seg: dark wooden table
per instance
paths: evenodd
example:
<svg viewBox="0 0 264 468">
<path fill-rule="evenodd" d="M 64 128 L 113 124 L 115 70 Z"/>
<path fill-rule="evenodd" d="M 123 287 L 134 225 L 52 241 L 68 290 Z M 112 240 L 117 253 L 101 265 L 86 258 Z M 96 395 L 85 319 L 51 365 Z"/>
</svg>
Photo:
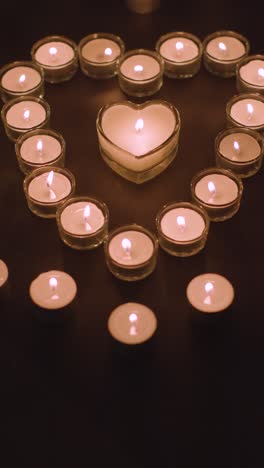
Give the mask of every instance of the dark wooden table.
<svg viewBox="0 0 264 468">
<path fill-rule="evenodd" d="M 105 266 L 103 247 L 90 252 L 79 252 L 69 249 L 60 241 L 55 221 L 37 218 L 28 210 L 22 188 L 23 177 L 18 168 L 13 145 L 7 138 L 2 127 L 0 132 L 1 164 L 0 200 L 1 210 L 0 253 L 10 269 L 9 294 L 0 311 L 0 412 L 1 442 L 0 463 L 2 467 L 24 466 L 37 468 L 86 466 L 119 468 L 179 467 L 262 467 L 263 399 L 263 359 L 264 339 L 263 283 L 264 273 L 263 170 L 245 182 L 241 209 L 235 217 L 223 223 L 212 223 L 206 248 L 201 254 L 188 259 L 176 259 L 160 251 L 156 272 L 142 282 L 127 284 L 112 277 Z M 95 123 L 98 111 L 104 104 L 125 98 L 115 78 L 102 82 L 89 79 L 79 71 L 72 81 L 61 85 L 46 85 L 46 97 L 52 108 L 51 127 L 63 133 L 67 144 L 66 165 L 76 176 L 78 194 L 92 195 L 105 201 L 110 211 L 110 229 L 122 224 L 136 222 L 154 230 L 156 212 L 168 201 L 190 200 L 190 180 L 197 171 L 214 165 L 214 138 L 225 126 L 225 104 L 236 92 L 235 80 L 214 77 L 202 69 L 195 78 L 183 81 L 164 80 L 164 85 L 156 97 L 168 100 L 179 109 L 182 119 L 179 153 L 172 165 L 161 176 L 139 187 L 117 176 L 103 161 L 99 154 Z M 142 16 L 130 13 L 121 1 L 105 2 L 40 3 L 31 8 L 27 3 L 1 5 L 1 64 L 29 58 L 30 48 L 35 41 L 49 34 L 62 34 L 78 41 L 87 34 L 100 31 L 116 33 L 122 37 L 128 49 L 141 47 L 152 48 L 160 35 L 173 30 L 187 30 L 202 38 L 218 29 L 234 29 L 249 37 L 252 53 L 264 52 L 263 11 L 251 2 L 246 9 L 238 2 L 166 2 L 161 0 L 162 8 L 153 15 Z M 35 320 L 28 290 L 30 283 L 39 273 L 51 269 L 63 269 L 77 280 L 78 290 L 74 320 L 64 327 L 45 327 Z M 111 310 L 125 301 L 141 302 L 153 309 L 158 317 L 158 330 L 153 340 L 139 347 L 120 346 L 109 336 L 106 325 Z M 188 304 L 185 293 L 188 282 L 195 276 L 208 271 L 220 273 L 228 277 L 235 287 L 236 297 L 232 308 L 226 313 L 208 317 L 193 312 Z"/>
</svg>

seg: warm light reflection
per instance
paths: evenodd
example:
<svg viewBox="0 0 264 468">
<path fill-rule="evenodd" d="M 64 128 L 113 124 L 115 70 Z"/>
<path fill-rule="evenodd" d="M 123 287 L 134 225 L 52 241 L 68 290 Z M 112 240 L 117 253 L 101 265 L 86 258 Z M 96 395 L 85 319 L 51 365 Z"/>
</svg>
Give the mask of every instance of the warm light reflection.
<svg viewBox="0 0 264 468">
<path fill-rule="evenodd" d="M 224 42 L 219 42 L 218 46 L 221 51 L 225 53 L 227 50 L 227 48 Z"/>
<path fill-rule="evenodd" d="M 111 56 L 112 54 L 112 49 L 109 47 L 105 49 L 104 54 L 107 56 Z"/>
<path fill-rule="evenodd" d="M 140 131 L 143 130 L 144 126 L 144 120 L 141 118 L 137 119 L 137 120 L 135 124 L 135 129 L 138 133 L 142 132 Z"/>
<path fill-rule="evenodd" d="M 46 182 L 48 187 L 51 188 L 52 184 L 53 184 L 54 176 L 54 171 L 50 171 L 47 177 Z"/>
<path fill-rule="evenodd" d="M 131 241 L 129 239 L 125 238 L 122 241 L 122 247 L 127 254 L 130 254 L 131 249 L 132 245 Z"/>
<path fill-rule="evenodd" d="M 176 220 L 177 224 L 180 227 L 178 228 L 184 229 L 186 225 L 185 217 L 183 216 L 177 216 Z"/>
<path fill-rule="evenodd" d="M 216 189 L 215 185 L 213 181 L 209 181 L 208 184 L 208 189 L 211 195 L 214 196 L 216 193 Z"/>
<path fill-rule="evenodd" d="M 52 61 L 53 60 L 56 58 L 58 51 L 56 47 L 50 47 L 49 49 L 49 53 L 51 57 Z"/>
<path fill-rule="evenodd" d="M 55 277 L 51 277 L 49 280 L 49 285 L 53 292 L 54 291 L 55 291 L 57 287 L 58 283 L 57 279 Z"/>
<path fill-rule="evenodd" d="M 204 300 L 204 304 L 211 305 L 212 303 L 212 299 L 211 295 L 214 289 L 213 283 L 211 282 L 207 282 L 204 287 L 204 289 L 207 295 Z"/>
<path fill-rule="evenodd" d="M 248 103 L 247 106 L 248 119 L 249 121 L 252 117 L 254 112 L 254 108 L 252 104 L 250 103 Z"/>
<path fill-rule="evenodd" d="M 19 85 L 22 86 L 24 85 L 26 80 L 26 76 L 25 74 L 21 74 L 18 81 L 19 81 Z"/>
<path fill-rule="evenodd" d="M 142 65 L 136 65 L 134 66 L 134 70 L 136 73 L 140 73 L 143 72 L 143 68 L 144 69 Z"/>
<path fill-rule="evenodd" d="M 236 141 L 234 141 L 233 146 L 234 150 L 238 155 L 240 152 L 240 146 L 238 142 Z"/>
<path fill-rule="evenodd" d="M 25 110 L 23 114 L 23 116 L 24 120 L 28 121 L 30 117 L 30 110 Z"/>
<path fill-rule="evenodd" d="M 83 217 L 85 225 L 87 231 L 90 231 L 92 229 L 89 223 L 88 222 L 91 212 L 90 205 L 86 205 L 84 208 L 83 213 Z"/>
<path fill-rule="evenodd" d="M 129 319 L 130 323 L 135 323 L 138 319 L 138 317 L 136 313 L 132 313 L 129 315 Z"/>
<path fill-rule="evenodd" d="M 183 50 L 184 46 L 184 45 L 181 41 L 177 41 L 175 45 L 176 50 L 178 54 L 181 54 Z"/>
<path fill-rule="evenodd" d="M 36 147 L 38 152 L 41 153 L 42 153 L 43 149 L 43 142 L 40 138 L 37 142 Z"/>
<path fill-rule="evenodd" d="M 129 318 L 130 323 L 132 324 L 129 329 L 129 333 L 132 337 L 133 336 L 137 335 L 136 323 L 138 319 L 138 317 L 136 313 L 131 313 L 128 318 Z"/>
<path fill-rule="evenodd" d="M 264 79 L 264 67 L 263 69 L 262 67 L 258 69 L 258 75 L 259 79 Z"/>
</svg>

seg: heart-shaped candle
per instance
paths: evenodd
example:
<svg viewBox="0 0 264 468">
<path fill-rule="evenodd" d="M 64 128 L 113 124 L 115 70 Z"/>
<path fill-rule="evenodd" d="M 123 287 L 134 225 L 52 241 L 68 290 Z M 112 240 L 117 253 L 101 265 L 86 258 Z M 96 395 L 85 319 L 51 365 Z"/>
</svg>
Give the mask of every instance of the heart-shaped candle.
<svg viewBox="0 0 264 468">
<path fill-rule="evenodd" d="M 137 183 L 141 183 L 153 178 L 165 169 L 175 157 L 177 152 L 180 129 L 180 118 L 179 113 L 175 107 L 165 101 L 158 100 L 154 100 L 140 104 L 124 101 L 105 106 L 99 111 L 97 122 L 97 129 L 100 149 L 102 157 L 112 169 L 125 178 Z"/>
</svg>

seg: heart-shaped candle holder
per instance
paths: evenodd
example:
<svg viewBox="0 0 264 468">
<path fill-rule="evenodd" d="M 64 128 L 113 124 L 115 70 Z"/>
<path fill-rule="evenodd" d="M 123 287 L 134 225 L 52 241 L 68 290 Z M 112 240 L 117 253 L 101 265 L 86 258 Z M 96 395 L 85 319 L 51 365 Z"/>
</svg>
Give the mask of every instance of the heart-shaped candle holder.
<svg viewBox="0 0 264 468">
<path fill-rule="evenodd" d="M 100 150 L 102 156 L 105 161 L 113 170 L 126 179 L 139 184 L 147 181 L 155 177 L 164 170 L 173 160 L 177 153 L 181 121 L 178 110 L 172 105 L 165 101 L 159 100 L 152 100 L 141 104 L 137 104 L 127 101 L 122 101 L 102 107 L 98 114 L 96 123 Z"/>
</svg>

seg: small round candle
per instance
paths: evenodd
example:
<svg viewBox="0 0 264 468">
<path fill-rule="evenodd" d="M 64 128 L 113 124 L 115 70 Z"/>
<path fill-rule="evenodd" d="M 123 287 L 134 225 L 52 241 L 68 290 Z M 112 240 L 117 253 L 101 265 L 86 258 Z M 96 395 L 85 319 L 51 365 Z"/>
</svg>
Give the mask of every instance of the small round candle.
<svg viewBox="0 0 264 468">
<path fill-rule="evenodd" d="M 236 173 L 242 178 L 251 176 L 257 172 L 261 167 L 263 156 L 263 139 L 258 132 L 248 129 L 239 127 L 235 127 L 223 131 L 218 134 L 215 141 L 216 159 L 217 165 L 226 169 L 229 169 Z"/>
<path fill-rule="evenodd" d="M 15 148 L 18 161 L 21 171 L 25 174 L 39 167 L 46 165 L 55 165 L 60 167 L 64 166 L 65 154 L 65 140 L 60 133 L 50 130 L 40 129 L 42 130 L 34 130 L 23 135 L 17 140 Z"/>
<path fill-rule="evenodd" d="M 50 117 L 50 108 L 47 102 L 38 98 L 27 96 L 29 97 L 20 97 L 10 101 L 3 106 L 1 113 L 6 133 L 9 139 L 15 142 L 19 136 L 31 130 L 48 126 Z"/>
<path fill-rule="evenodd" d="M 207 273 L 195 277 L 189 284 L 186 291 L 187 297 L 191 305 L 196 309 L 202 312 L 209 313 L 213 313 L 220 312 L 228 308 L 232 303 L 234 299 L 234 289 L 231 283 L 224 277 L 218 274 L 212 273 Z"/>
<path fill-rule="evenodd" d="M 253 94 L 242 94 L 234 96 L 227 104 L 226 109 L 226 114 L 228 126 L 239 126 L 254 129 L 263 132 L 264 130 L 264 96 L 257 94 L 251 93 Z"/>
<path fill-rule="evenodd" d="M 119 84 L 123 92 L 128 95 L 140 97 L 153 95 L 160 89 L 163 83 L 163 77 L 164 63 L 162 58 L 158 53 L 144 49 L 139 49 L 130 51 L 123 55 L 120 61 L 118 74 Z"/>
<path fill-rule="evenodd" d="M 192 180 L 191 185 L 191 189 L 193 200 L 201 207 L 205 208 L 211 221 L 223 221 L 230 218 L 238 211 L 243 190 L 243 185 L 241 180 L 231 171 L 223 169 L 212 168 L 199 172 Z"/>
<path fill-rule="evenodd" d="M 68 200 L 63 204 L 57 212 L 57 222 L 60 236 L 63 242 L 71 248 L 80 249 L 91 249 L 100 245 L 106 237 L 108 232 L 108 224 L 109 214 L 107 206 L 102 202 L 93 198 L 87 197 L 76 197 Z"/>
<path fill-rule="evenodd" d="M 29 173 L 24 181 L 24 190 L 27 200 L 29 208 L 32 212 L 41 217 L 51 218 L 56 216 L 56 211 L 63 202 L 72 195 L 75 189 L 75 180 L 73 175 L 68 169 L 51 166 L 44 166 Z"/>
<path fill-rule="evenodd" d="M 72 78 L 78 69 L 78 62 L 77 45 L 72 40 L 62 36 L 48 36 L 35 43 L 32 48 L 31 52 L 32 60 L 43 68 L 46 81 L 53 83 L 66 81 Z"/>
<path fill-rule="evenodd" d="M 188 78 L 193 76 L 199 71 L 201 62 L 202 52 L 202 45 L 200 40 L 195 36 L 189 33 L 181 32 L 174 32 L 161 36 L 156 45 L 156 50 L 162 57 L 164 61 L 164 74 L 170 78 Z"/>
<path fill-rule="evenodd" d="M 206 242 L 209 229 L 209 219 L 204 209 L 202 209 L 190 203 L 184 202 L 166 204 L 159 212 L 157 216 L 156 221 L 160 246 L 167 252 L 172 255 L 179 256 L 190 256 L 195 254 L 204 248 Z"/>
<path fill-rule="evenodd" d="M 249 42 L 244 36 L 232 31 L 220 31 L 209 35 L 205 38 L 203 43 L 204 51 L 204 64 L 207 70 L 212 73 L 224 77 L 230 77 L 236 75 L 236 66 L 242 59 L 248 55 L 249 51 Z"/>
<path fill-rule="evenodd" d="M 17 97 L 28 95 L 42 98 L 44 94 L 44 75 L 41 68 L 32 62 L 28 61 L 22 62 L 18 61 L 9 64 L 1 68 L 0 73 L 0 92 L 2 100 L 6 102 Z"/>
<path fill-rule="evenodd" d="M 237 70 L 237 88 L 240 93 L 257 93 L 264 94 L 264 55 L 250 55 L 240 63 Z"/>
<path fill-rule="evenodd" d="M 9 274 L 7 265 L 6 264 L 3 260 L 0 259 L 0 288 L 2 288 L 6 283 L 8 279 Z"/>
<path fill-rule="evenodd" d="M 125 49 L 124 43 L 120 37 L 107 33 L 98 33 L 96 34 L 92 34 L 85 37 L 81 40 L 78 46 L 79 59 L 81 68 L 84 74 L 90 77 L 106 79 L 115 76 L 117 72 L 119 60 Z"/>
<path fill-rule="evenodd" d="M 112 337 L 123 344 L 134 345 L 142 343 L 150 339 L 156 331 L 157 325 L 157 320 L 152 310 L 144 305 L 137 303 L 125 303 L 113 310 L 108 321 L 108 329 Z"/>
<path fill-rule="evenodd" d="M 142 279 L 151 274 L 155 268 L 157 259 L 158 243 L 156 236 L 146 229 L 135 224 L 136 225 L 123 226 L 113 231 L 109 234 L 105 243 L 105 253 L 107 266 L 112 273 L 114 275 L 120 279 L 128 281 L 133 281 Z"/>
<path fill-rule="evenodd" d="M 101 154 L 108 165 L 119 174 L 127 179 L 137 183 L 141 183 L 156 176 L 168 166 L 175 157 L 177 153 L 180 129 L 180 117 L 176 108 L 164 101 L 150 101 L 141 105 L 137 105 L 127 101 L 122 101 L 117 103 L 105 106 L 100 111 L 97 118 L 97 130 Z"/>
</svg>

